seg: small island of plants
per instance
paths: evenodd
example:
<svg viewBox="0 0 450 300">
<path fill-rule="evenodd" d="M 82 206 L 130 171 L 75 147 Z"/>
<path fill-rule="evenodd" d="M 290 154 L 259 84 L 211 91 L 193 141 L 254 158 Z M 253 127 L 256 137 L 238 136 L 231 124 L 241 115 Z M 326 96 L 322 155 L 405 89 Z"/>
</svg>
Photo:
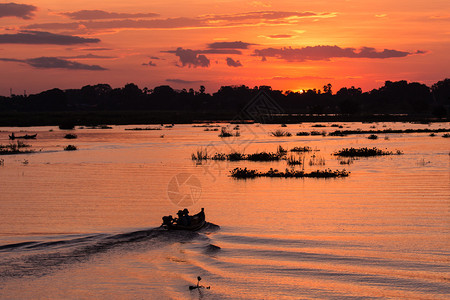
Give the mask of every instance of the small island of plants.
<svg viewBox="0 0 450 300">
<path fill-rule="evenodd" d="M 318 170 L 307 173 L 302 170 L 287 169 L 283 172 L 276 169 L 271 168 L 266 172 L 258 172 L 260 171 L 244 168 L 236 168 L 230 171 L 232 177 L 239 179 L 253 178 L 260 177 L 267 177 L 290 178 L 329 178 L 348 177 L 350 172 L 346 171 L 345 169 L 341 170 L 336 170 L 334 171 L 330 169 L 322 170 Z"/>
</svg>

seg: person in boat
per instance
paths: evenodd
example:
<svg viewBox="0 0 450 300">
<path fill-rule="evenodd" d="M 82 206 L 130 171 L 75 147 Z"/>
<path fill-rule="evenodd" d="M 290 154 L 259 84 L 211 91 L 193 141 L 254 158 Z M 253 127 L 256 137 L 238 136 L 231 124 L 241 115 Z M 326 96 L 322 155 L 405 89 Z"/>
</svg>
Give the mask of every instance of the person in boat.
<svg viewBox="0 0 450 300">
<path fill-rule="evenodd" d="M 183 211 L 183 215 L 185 219 L 186 225 L 189 226 L 191 225 L 191 216 L 189 216 L 189 212 L 187 208 L 186 207 Z"/>
</svg>

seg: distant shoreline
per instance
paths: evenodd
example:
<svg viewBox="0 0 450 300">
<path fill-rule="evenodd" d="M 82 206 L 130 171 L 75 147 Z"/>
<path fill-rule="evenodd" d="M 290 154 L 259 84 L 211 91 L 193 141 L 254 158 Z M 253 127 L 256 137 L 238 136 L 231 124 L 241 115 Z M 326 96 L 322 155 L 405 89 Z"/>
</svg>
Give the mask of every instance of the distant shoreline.
<svg viewBox="0 0 450 300">
<path fill-rule="evenodd" d="M 56 126 L 64 124 L 71 124 L 75 126 L 109 125 L 158 124 L 184 124 L 207 123 L 234 122 L 232 123 L 254 123 L 291 124 L 306 122 L 417 122 L 421 123 L 440 122 L 450 122 L 449 118 L 439 118 L 427 116 L 402 114 L 402 115 L 381 114 L 373 115 L 324 115 L 310 114 L 294 115 L 290 114 L 273 116 L 275 115 L 264 116 L 261 120 L 251 120 L 239 118 L 237 112 L 225 112 L 205 111 L 201 112 L 183 111 L 64 111 L 60 112 L 0 112 L 0 127 Z"/>
</svg>

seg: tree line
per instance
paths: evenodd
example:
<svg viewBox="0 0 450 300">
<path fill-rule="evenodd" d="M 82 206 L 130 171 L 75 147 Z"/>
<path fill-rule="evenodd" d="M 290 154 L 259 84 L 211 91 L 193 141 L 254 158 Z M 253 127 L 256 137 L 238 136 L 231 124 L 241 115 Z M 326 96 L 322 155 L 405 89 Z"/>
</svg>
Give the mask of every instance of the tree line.
<svg viewBox="0 0 450 300">
<path fill-rule="evenodd" d="M 0 96 L 0 111 L 29 112 L 100 111 L 157 111 L 200 112 L 217 111 L 226 112 L 231 115 L 239 113 L 243 109 L 259 94 L 263 92 L 287 114 L 333 114 L 356 115 L 379 114 L 404 114 L 425 116 L 448 117 L 450 109 L 450 79 L 445 79 L 434 84 L 430 87 L 422 83 L 402 81 L 386 81 L 382 87 L 365 92 L 353 86 L 348 88 L 344 87 L 333 93 L 331 84 L 324 85 L 323 90 L 317 89 L 311 89 L 299 92 L 275 90 L 268 86 L 256 86 L 252 88 L 244 85 L 238 86 L 222 86 L 217 92 L 210 94 L 205 92 L 205 86 L 200 86 L 199 90 L 189 89 L 176 90 L 166 84 L 151 89 L 146 88 L 140 89 L 136 84 L 130 83 L 121 88 L 113 88 L 108 84 L 87 85 L 79 89 L 71 89 L 63 90 L 56 88 L 32 95 L 12 95 L 8 97 Z"/>
</svg>

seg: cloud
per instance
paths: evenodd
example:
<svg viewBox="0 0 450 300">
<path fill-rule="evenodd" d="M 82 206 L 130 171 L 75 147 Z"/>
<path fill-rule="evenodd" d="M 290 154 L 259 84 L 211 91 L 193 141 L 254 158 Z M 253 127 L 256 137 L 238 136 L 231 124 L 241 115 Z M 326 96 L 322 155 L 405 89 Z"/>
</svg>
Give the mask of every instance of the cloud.
<svg viewBox="0 0 450 300">
<path fill-rule="evenodd" d="M 37 58 L 33 58 L 21 60 L 19 59 L 4 58 L 0 58 L 0 61 L 13 62 L 18 62 L 27 64 L 35 68 L 42 69 L 57 69 L 80 70 L 91 70 L 95 71 L 102 70 L 108 70 L 98 65 L 89 65 L 67 60 L 54 57 L 39 57 Z"/>
<path fill-rule="evenodd" d="M 89 53 L 87 54 L 80 55 L 74 56 L 69 56 L 63 57 L 65 56 L 60 56 L 57 58 L 66 59 L 111 59 L 116 57 L 108 56 L 104 56 L 96 55 Z"/>
<path fill-rule="evenodd" d="M 31 24 L 24 27 L 25 29 L 40 30 L 71 30 L 74 32 L 84 32 L 126 29 L 177 29 L 221 28 L 232 27 L 248 26 L 275 25 L 295 25 L 305 19 L 311 18 L 316 19 L 335 17 L 335 13 L 321 12 L 323 13 L 308 12 L 261 11 L 232 14 L 225 14 L 219 15 L 215 14 L 198 16 L 193 18 L 181 17 L 160 19 L 140 20 L 124 19 L 112 20 L 108 18 L 115 14 L 102 11 L 94 11 L 98 13 L 92 13 L 93 11 L 86 11 L 95 16 L 103 15 L 111 20 L 99 20 L 93 19 L 93 15 L 90 19 L 66 23 L 49 23 Z M 116 18 L 121 17 L 125 17 L 126 14 L 116 13 Z M 128 14 L 131 18 L 135 18 L 139 14 Z"/>
<path fill-rule="evenodd" d="M 159 14 L 153 13 L 121 13 L 109 12 L 101 10 L 80 10 L 80 11 L 60 13 L 72 19 L 77 20 L 86 20 L 107 19 L 116 19 L 139 18 L 154 18 L 159 16 Z"/>
<path fill-rule="evenodd" d="M 14 34 L 0 34 L 0 44 L 43 44 L 66 45 L 80 44 L 93 43 L 97 43 L 101 41 L 96 38 L 84 38 L 76 36 L 65 35 L 55 34 L 49 32 L 33 31 L 24 31 Z"/>
<path fill-rule="evenodd" d="M 142 63 L 143 66 L 156 67 L 157 65 L 151 61 L 147 62 L 149 63 Z"/>
<path fill-rule="evenodd" d="M 255 44 L 246 43 L 241 41 L 236 41 L 234 42 L 217 42 L 208 44 L 208 48 L 213 49 L 248 49 L 248 46 L 253 45 Z"/>
<path fill-rule="evenodd" d="M 174 52 L 176 56 L 178 56 L 183 67 L 185 66 L 202 67 L 209 67 L 210 65 L 210 60 L 204 55 L 200 54 L 196 51 L 189 49 L 184 49 L 180 47 Z M 168 51 L 166 52 L 173 53 L 172 51 Z"/>
<path fill-rule="evenodd" d="M 233 49 L 207 49 L 205 50 L 195 50 L 196 52 L 204 54 L 237 54 L 239 55 L 243 53 L 239 50 Z"/>
<path fill-rule="evenodd" d="M 16 17 L 21 18 L 27 20 L 27 19 L 31 19 L 34 15 L 34 13 L 37 9 L 38 8 L 32 5 L 22 4 L 11 3 L 13 2 L 9 3 L 0 3 L 0 18 L 5 17 Z"/>
<path fill-rule="evenodd" d="M 191 80 L 175 79 L 166 79 L 167 82 L 169 82 L 181 84 L 192 84 L 199 83 L 203 83 L 206 81 L 200 80 Z"/>
<path fill-rule="evenodd" d="M 229 57 L 227 57 L 226 60 L 228 66 L 233 67 L 241 67 L 242 65 L 239 60 L 236 60 L 236 61 Z"/>
<path fill-rule="evenodd" d="M 414 54 L 409 52 L 395 50 L 385 49 L 382 51 L 378 51 L 373 48 L 363 47 L 358 51 L 354 48 L 343 48 L 336 46 L 307 46 L 309 47 L 297 48 L 286 47 L 284 48 L 276 48 L 254 49 L 254 56 L 261 57 L 264 62 L 267 57 L 273 57 L 291 62 L 299 62 L 317 60 L 329 60 L 332 58 L 376 58 L 381 59 L 399 57 L 405 57 Z"/>
<path fill-rule="evenodd" d="M 278 34 L 276 35 L 270 35 L 266 36 L 267 38 L 274 39 L 285 39 L 294 37 L 293 35 L 285 34 Z"/>
</svg>

